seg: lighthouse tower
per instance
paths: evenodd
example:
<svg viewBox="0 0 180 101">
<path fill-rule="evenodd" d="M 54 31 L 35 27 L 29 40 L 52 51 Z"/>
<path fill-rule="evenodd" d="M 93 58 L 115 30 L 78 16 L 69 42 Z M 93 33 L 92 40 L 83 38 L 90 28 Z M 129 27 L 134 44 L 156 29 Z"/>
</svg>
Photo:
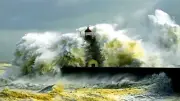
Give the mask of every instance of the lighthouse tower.
<svg viewBox="0 0 180 101">
<path fill-rule="evenodd" d="M 85 35 L 84 37 L 84 41 L 86 41 L 85 50 L 85 57 L 86 67 L 97 67 L 102 66 L 103 60 L 103 58 L 101 54 L 101 50 L 97 40 L 96 41 L 95 31 L 94 33 L 91 29 L 90 31 L 89 25 L 85 31 L 84 30 Z"/>
</svg>

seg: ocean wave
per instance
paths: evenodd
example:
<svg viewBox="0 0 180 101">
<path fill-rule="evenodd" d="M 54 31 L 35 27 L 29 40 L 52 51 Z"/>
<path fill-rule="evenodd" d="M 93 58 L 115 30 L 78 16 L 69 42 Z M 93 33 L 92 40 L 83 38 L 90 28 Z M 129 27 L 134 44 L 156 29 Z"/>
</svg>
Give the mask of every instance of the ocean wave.
<svg viewBox="0 0 180 101">
<path fill-rule="evenodd" d="M 103 66 L 107 67 L 111 66 L 116 67 L 127 66 L 145 67 L 149 66 L 150 67 L 160 67 L 164 66 L 169 67 L 174 67 L 178 65 L 178 61 L 179 55 L 177 54 L 179 50 L 179 39 L 180 27 L 173 21 L 169 15 L 161 10 L 156 10 L 154 15 L 148 15 L 148 17 L 151 23 L 150 23 L 153 27 L 151 35 L 148 35 L 148 40 L 144 41 L 143 38 L 139 39 L 133 39 L 128 34 L 129 33 L 128 29 L 123 29 L 117 30 L 118 24 L 99 24 L 93 25 L 89 28 L 95 32 L 99 45 L 100 49 L 100 52 L 104 58 L 103 62 Z M 86 57 L 85 49 L 84 45 L 87 44 L 83 38 L 83 33 L 79 34 L 86 29 L 86 27 L 82 27 L 75 30 L 77 31 L 73 33 L 47 32 L 41 33 L 28 33 L 22 37 L 20 41 L 16 44 L 15 57 L 13 63 L 14 65 L 19 66 L 22 70 L 22 74 L 28 74 L 36 72 L 42 74 L 47 73 L 51 73 L 60 72 L 59 68 L 66 66 L 73 66 L 84 67 L 86 63 L 85 59 Z M 173 57 L 174 58 L 170 60 L 169 57 Z"/>
</svg>

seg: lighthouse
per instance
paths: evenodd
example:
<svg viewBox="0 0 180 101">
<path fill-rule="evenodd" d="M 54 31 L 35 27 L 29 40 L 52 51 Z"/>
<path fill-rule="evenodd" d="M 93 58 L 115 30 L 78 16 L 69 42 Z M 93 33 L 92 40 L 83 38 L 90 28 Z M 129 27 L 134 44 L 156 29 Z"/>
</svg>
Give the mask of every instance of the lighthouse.
<svg viewBox="0 0 180 101">
<path fill-rule="evenodd" d="M 84 30 L 84 41 L 86 42 L 85 49 L 85 63 L 86 67 L 97 67 L 102 66 L 103 59 L 101 54 L 101 50 L 98 42 L 96 39 L 96 37 L 95 32 L 92 31 L 89 26 Z"/>
</svg>

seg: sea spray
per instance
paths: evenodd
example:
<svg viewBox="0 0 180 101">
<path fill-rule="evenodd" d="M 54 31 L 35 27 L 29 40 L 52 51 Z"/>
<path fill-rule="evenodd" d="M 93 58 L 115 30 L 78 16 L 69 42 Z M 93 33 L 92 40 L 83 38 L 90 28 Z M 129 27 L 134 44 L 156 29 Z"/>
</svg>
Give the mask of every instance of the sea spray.
<svg viewBox="0 0 180 101">
<path fill-rule="evenodd" d="M 151 66 L 149 67 L 173 66 L 177 65 L 178 61 L 179 55 L 177 54 L 179 50 L 179 32 L 180 27 L 172 20 L 168 14 L 160 10 L 156 10 L 154 15 L 148 15 L 150 21 L 154 27 L 152 33 L 149 35 L 147 40 L 143 40 L 143 38 L 134 40 L 130 38 L 135 36 L 127 36 L 126 33 L 129 33 L 127 29 L 123 29 L 117 30 L 117 24 L 101 24 L 91 25 L 92 29 L 95 33 L 100 49 L 102 56 L 104 57 L 103 66 L 109 67 L 110 66 L 118 67 L 123 66 L 130 67 L 134 66 L 138 67 Z M 64 33 L 64 34 L 56 32 L 32 33 L 28 33 L 24 36 L 22 38 L 18 44 L 17 44 L 15 53 L 14 64 L 22 69 L 23 73 L 26 74 L 37 72 L 43 74 L 51 72 L 53 73 L 59 71 L 61 67 L 68 66 L 73 66 L 84 67 L 86 63 L 85 62 L 86 55 L 85 54 L 84 39 L 80 35 L 79 31 L 85 31 L 86 27 L 77 28 L 77 32 L 71 33 Z M 175 57 L 171 60 L 169 60 L 169 57 L 173 57 L 171 56 Z"/>
<path fill-rule="evenodd" d="M 156 10 L 154 15 L 148 15 L 148 17 L 150 21 L 152 26 L 153 26 L 151 35 L 147 35 L 149 36 L 148 42 L 153 44 L 154 45 L 152 46 L 157 48 L 153 49 L 157 51 L 155 52 L 159 54 L 159 57 L 162 62 L 162 66 L 164 66 L 169 67 L 169 66 L 173 67 L 177 65 L 178 65 L 178 61 L 176 61 L 180 58 L 178 54 L 179 53 L 179 49 L 180 33 L 180 26 L 173 20 L 172 20 L 171 16 L 167 14 L 167 13 L 163 11 L 158 9 L 159 10 Z M 171 59 L 169 58 L 172 57 Z M 146 51 L 148 51 L 147 49 Z"/>
<path fill-rule="evenodd" d="M 85 66 L 85 55 L 83 45 L 84 41 L 83 41 L 82 37 L 79 36 L 79 33 L 69 33 L 65 34 L 46 32 L 44 33 L 29 33 L 24 36 L 17 45 L 15 53 L 15 57 L 14 61 L 15 65 L 16 65 L 22 68 L 22 71 L 26 74 L 38 72 L 41 74 L 54 71 L 56 67 L 60 68 L 64 66 Z M 106 59 L 104 64 L 102 65 L 107 66 L 119 66 L 130 65 L 131 61 L 128 63 L 124 63 L 125 59 L 137 60 L 143 57 L 143 49 L 138 41 L 130 39 L 129 37 L 124 34 L 124 31 L 117 30 L 117 32 L 114 28 L 113 25 L 107 24 L 98 24 L 94 26 L 96 29 L 97 36 L 97 40 L 98 40 L 102 49 L 102 54 Z M 120 59 L 117 61 L 122 61 L 116 64 L 111 64 L 113 63 L 106 64 L 114 58 L 112 58 L 108 57 L 107 53 L 110 54 L 113 52 L 108 50 L 113 49 L 115 48 L 114 52 L 119 53 L 119 57 L 115 57 L 114 59 Z M 107 46 L 112 43 L 113 46 L 109 47 L 105 47 Z M 132 58 L 130 54 L 134 54 L 132 56 Z M 126 54 L 128 58 L 123 58 L 126 57 Z M 113 41 L 116 40 L 118 41 Z"/>
<path fill-rule="evenodd" d="M 63 66 L 63 62 L 66 62 L 64 61 L 60 61 L 63 56 L 65 56 L 67 52 L 69 52 L 71 48 L 77 47 L 81 40 L 74 38 L 75 36 L 73 38 L 69 37 L 72 35 L 70 34 L 61 35 L 60 33 L 54 33 L 46 32 L 44 33 L 29 33 L 25 35 L 17 45 L 16 51 L 15 54 L 15 58 L 13 62 L 16 65 L 22 68 L 24 74 L 32 73 L 33 72 L 37 72 L 41 73 L 46 72 L 50 72 L 51 70 L 55 70 L 58 64 L 57 62 L 61 63 L 62 64 L 58 66 Z M 80 53 L 79 56 L 81 56 Z"/>
<path fill-rule="evenodd" d="M 114 66 L 112 67 L 127 66 L 140 66 L 141 64 L 141 59 L 144 55 L 144 51 L 142 46 L 141 45 L 141 41 L 139 40 L 133 40 L 126 35 L 127 30 L 116 30 L 116 28 L 117 24 L 96 24 L 98 25 L 90 26 L 91 30 L 95 32 L 95 35 L 97 39 L 97 44 L 98 42 L 101 48 L 101 53 L 104 59 L 103 64 L 103 66 L 107 67 Z M 87 28 L 84 27 L 82 27 L 77 30 L 79 31 L 83 31 Z"/>
</svg>

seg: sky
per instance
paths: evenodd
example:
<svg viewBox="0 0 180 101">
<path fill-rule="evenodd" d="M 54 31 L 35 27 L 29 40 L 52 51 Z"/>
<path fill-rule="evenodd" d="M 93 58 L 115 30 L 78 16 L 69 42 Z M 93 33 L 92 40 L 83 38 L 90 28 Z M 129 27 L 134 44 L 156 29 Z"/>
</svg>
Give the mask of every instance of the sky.
<svg viewBox="0 0 180 101">
<path fill-rule="evenodd" d="M 166 12 L 175 18 L 176 22 L 180 24 L 180 0 L 0 0 L 0 57 L 0 61 L 11 61 L 13 58 L 13 52 L 15 51 L 15 47 L 16 43 L 20 40 L 23 35 L 29 32 L 34 32 L 55 31 L 68 32 L 75 31 L 76 28 L 87 25 L 91 25 L 101 23 L 116 23 L 120 25 L 120 27 L 142 28 L 144 22 L 147 18 L 147 14 L 153 14 L 155 9 L 160 9 Z"/>
</svg>

